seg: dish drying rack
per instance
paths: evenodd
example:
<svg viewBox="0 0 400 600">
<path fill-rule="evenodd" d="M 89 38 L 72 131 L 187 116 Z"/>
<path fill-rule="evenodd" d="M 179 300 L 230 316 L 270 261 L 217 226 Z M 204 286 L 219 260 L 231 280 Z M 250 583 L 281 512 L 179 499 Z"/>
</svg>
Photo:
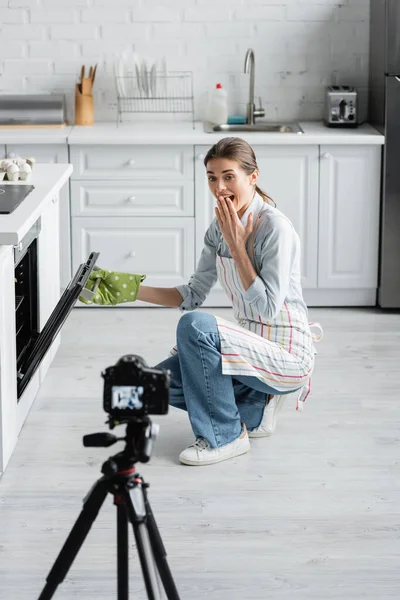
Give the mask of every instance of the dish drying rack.
<svg viewBox="0 0 400 600">
<path fill-rule="evenodd" d="M 115 80 L 117 92 L 117 125 L 122 122 L 122 113 L 191 113 L 193 127 L 195 129 L 193 83 L 192 72 L 171 72 L 167 75 L 150 71 L 143 79 L 143 73 L 139 76 L 115 76 Z"/>
</svg>

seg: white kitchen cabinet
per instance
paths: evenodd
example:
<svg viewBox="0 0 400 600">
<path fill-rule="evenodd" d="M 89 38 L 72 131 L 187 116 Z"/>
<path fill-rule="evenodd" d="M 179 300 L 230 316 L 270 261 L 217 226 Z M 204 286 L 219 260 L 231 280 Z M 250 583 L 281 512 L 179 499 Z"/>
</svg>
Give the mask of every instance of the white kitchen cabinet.
<svg viewBox="0 0 400 600">
<path fill-rule="evenodd" d="M 348 290 L 349 305 L 353 296 L 355 304 L 375 304 L 378 271 L 381 146 L 326 146 L 320 146 L 320 191 L 318 265 L 318 286 L 319 290 Z"/>
<path fill-rule="evenodd" d="M 193 182 L 193 146 L 149 145 L 112 145 L 92 146 L 70 146 L 70 157 L 75 169 L 71 179 L 120 180 L 146 180 L 150 183 L 154 181 L 181 181 L 185 179 Z"/>
<path fill-rule="evenodd" d="M 318 146 L 253 146 L 260 171 L 259 185 L 276 203 L 278 208 L 290 219 L 300 237 L 302 248 L 302 284 L 304 289 L 317 287 L 318 264 L 317 260 L 318 240 Z M 196 145 L 195 152 L 196 244 L 196 263 L 200 258 L 205 232 L 214 217 L 215 200 L 209 190 L 203 160 L 209 147 Z M 206 305 L 230 305 L 217 283 L 209 297 Z"/>
<path fill-rule="evenodd" d="M 101 218 L 75 217 L 72 224 L 73 254 L 73 265 L 74 269 L 84 260 L 91 251 L 100 252 L 99 264 L 101 268 L 124 272 L 147 274 L 145 285 L 167 287 L 171 287 L 186 283 L 194 269 L 194 218 L 161 218 L 149 217 L 127 218 L 116 217 L 112 219 Z"/>
<path fill-rule="evenodd" d="M 155 146 L 115 145 L 89 146 L 71 146 L 70 153 L 74 168 L 71 184 L 72 230 L 72 252 L 74 269 L 92 251 L 100 252 L 99 265 L 103 268 L 125 272 L 147 274 L 146 285 L 170 287 L 186 283 L 194 269 L 194 184 L 193 145 L 167 145 Z M 134 306 L 144 305 L 138 302 Z"/>
<path fill-rule="evenodd" d="M 61 190 L 59 198 L 60 224 L 60 257 L 61 279 L 61 289 L 65 289 L 71 278 L 71 242 L 70 219 L 70 197 L 69 186 L 65 185 Z M 58 163 L 69 164 L 68 147 L 66 144 L 10 144 L 6 146 L 7 155 L 13 154 L 25 157 L 34 157 L 38 163 Z"/>
<path fill-rule="evenodd" d="M 38 369 L 31 378 L 28 385 L 17 402 L 16 339 L 15 296 L 15 278 L 13 245 L 0 246 L 0 278 L 2 289 L 0 296 L 0 447 L 0 474 L 4 469 L 16 444 L 20 431 L 59 345 L 59 339 L 55 339 L 46 355 L 41 362 Z M 38 257 L 39 331 L 42 331 L 60 297 L 59 230 L 58 197 L 45 207 L 40 217 L 41 227 L 38 239 Z"/>
<path fill-rule="evenodd" d="M 81 180 L 71 181 L 71 210 L 72 216 L 105 217 L 117 217 L 150 216 L 158 217 L 167 216 L 194 216 L 194 203 L 193 180 L 187 180 L 173 182 L 153 181 L 127 181 L 103 180 L 99 181 L 87 180 Z"/>
<path fill-rule="evenodd" d="M 89 250 L 101 250 L 101 265 L 108 262 L 120 270 L 152 272 L 151 285 L 179 285 L 194 271 L 203 247 L 205 231 L 214 217 L 215 200 L 209 192 L 203 159 L 210 146 L 105 144 L 100 146 L 88 145 L 74 145 L 69 148 L 74 168 L 71 185 L 74 267 Z M 302 284 L 305 300 L 309 306 L 371 305 L 375 303 L 378 267 L 379 184 L 380 176 L 381 146 L 357 144 L 324 146 L 302 143 L 294 145 L 253 145 L 260 170 L 259 186 L 277 202 L 277 207 L 291 220 L 301 240 L 302 262 Z M 194 227 L 195 236 L 175 245 L 178 255 L 164 255 L 159 266 L 152 263 L 158 256 L 156 249 L 160 247 L 152 228 L 164 223 L 168 231 L 172 222 L 182 223 L 189 229 Z M 205 306 L 229 306 L 229 301 L 217 282 L 206 301 Z M 125 227 L 135 240 L 135 250 L 130 250 L 122 232 Z M 139 232 L 139 224 L 148 222 L 146 235 L 150 234 L 151 242 Z M 184 263 L 188 269 L 168 269 L 167 259 L 175 265 Z M 162 241 L 170 249 L 173 245 L 164 230 Z M 132 261 L 126 257 L 133 252 L 142 259 Z M 173 273 L 180 274 L 175 280 Z"/>
<path fill-rule="evenodd" d="M 301 251 L 302 257 L 301 268 L 303 289 L 317 287 L 318 213 L 318 146 L 282 146 L 278 147 L 268 146 L 254 146 L 260 173 L 259 185 L 276 203 L 278 209 L 290 219 L 301 240 Z"/>
</svg>

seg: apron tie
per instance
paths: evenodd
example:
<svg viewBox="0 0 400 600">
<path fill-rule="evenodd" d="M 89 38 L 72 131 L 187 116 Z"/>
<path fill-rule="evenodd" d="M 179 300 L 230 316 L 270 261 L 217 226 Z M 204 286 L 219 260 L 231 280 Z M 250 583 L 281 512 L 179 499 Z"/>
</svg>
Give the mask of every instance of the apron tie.
<svg viewBox="0 0 400 600">
<path fill-rule="evenodd" d="M 301 388 L 296 401 L 296 411 L 302 412 L 304 408 L 304 404 L 308 397 L 311 391 L 311 376 L 307 383 Z M 311 331 L 311 335 L 313 342 L 320 342 L 323 338 L 323 330 L 321 325 L 317 322 L 309 322 L 310 331 L 313 327 L 319 330 L 319 335 L 313 335 Z"/>
<path fill-rule="evenodd" d="M 318 342 L 322 340 L 323 338 L 323 330 L 319 322 L 309 322 L 310 331 L 314 327 L 318 329 L 320 333 L 319 336 L 312 335 L 312 340 L 316 342 Z"/>
</svg>

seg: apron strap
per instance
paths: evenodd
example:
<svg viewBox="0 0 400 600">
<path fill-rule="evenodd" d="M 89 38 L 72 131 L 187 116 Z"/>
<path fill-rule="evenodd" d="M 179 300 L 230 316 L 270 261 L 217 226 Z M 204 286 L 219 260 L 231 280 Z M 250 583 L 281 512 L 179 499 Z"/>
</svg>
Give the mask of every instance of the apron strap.
<svg viewBox="0 0 400 600">
<path fill-rule="evenodd" d="M 309 325 L 310 329 L 315 328 L 319 330 L 319 336 L 317 335 L 312 335 L 312 340 L 316 342 L 318 342 L 322 340 L 323 338 L 323 330 L 319 322 L 309 322 Z"/>
<path fill-rule="evenodd" d="M 254 268 L 258 277 L 260 277 L 259 268 L 258 270 L 256 262 L 255 245 L 255 238 L 258 226 L 260 219 L 260 215 L 258 215 L 258 216 L 255 223 L 253 227 L 252 236 L 252 253 Z"/>
<path fill-rule="evenodd" d="M 310 393 L 311 387 L 311 377 L 306 384 L 300 389 L 299 394 L 297 397 L 296 406 L 296 411 L 301 412 L 303 411 L 305 401 Z"/>
</svg>

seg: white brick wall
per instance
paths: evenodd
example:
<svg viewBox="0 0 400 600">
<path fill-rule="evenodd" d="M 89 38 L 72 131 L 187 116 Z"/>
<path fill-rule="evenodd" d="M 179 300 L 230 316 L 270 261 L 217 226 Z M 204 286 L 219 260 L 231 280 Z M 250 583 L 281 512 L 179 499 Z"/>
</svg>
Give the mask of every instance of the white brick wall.
<svg viewBox="0 0 400 600">
<path fill-rule="evenodd" d="M 268 119 L 321 119 L 325 85 L 332 83 L 354 84 L 359 88 L 364 117 L 368 70 L 369 0 L 160 0 L 158 4 L 153 0 L 0 0 L 0 93 L 10 92 L 61 91 L 67 95 L 69 119 L 73 119 L 73 89 L 82 63 L 88 65 L 98 63 L 95 98 L 96 118 L 100 120 L 115 118 L 115 86 L 113 78 L 113 58 L 115 53 L 128 48 L 153 59 L 165 56 L 169 70 L 193 70 L 197 117 L 203 117 L 207 94 L 218 81 L 228 88 L 232 112 L 243 112 L 247 94 L 248 78 L 242 74 L 245 54 L 248 47 L 254 48 L 256 59 L 256 97 L 261 96 Z"/>
</svg>

